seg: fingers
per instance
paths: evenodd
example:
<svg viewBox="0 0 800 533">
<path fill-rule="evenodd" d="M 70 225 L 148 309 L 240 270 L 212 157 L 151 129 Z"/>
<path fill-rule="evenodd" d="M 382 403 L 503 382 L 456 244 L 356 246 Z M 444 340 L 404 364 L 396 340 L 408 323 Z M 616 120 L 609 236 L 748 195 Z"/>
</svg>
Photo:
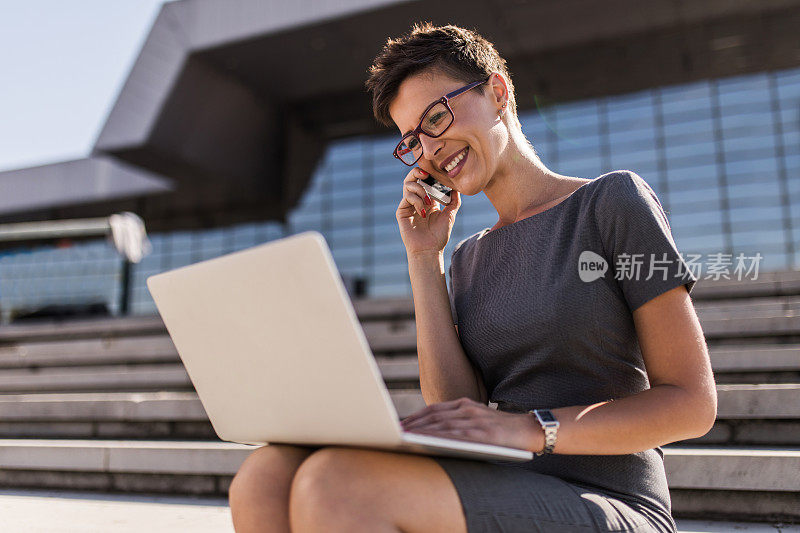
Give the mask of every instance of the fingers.
<svg viewBox="0 0 800 533">
<path fill-rule="evenodd" d="M 450 201 L 444 208 L 444 210 L 451 211 L 457 211 L 461 204 L 460 194 L 457 190 L 453 189 L 450 193 Z"/>
<path fill-rule="evenodd" d="M 456 421 L 464 421 L 474 423 L 474 419 L 470 414 L 465 411 L 453 410 L 455 411 L 444 411 L 436 413 L 432 413 L 426 417 L 403 423 L 402 426 L 404 430 L 410 430 L 424 428 L 439 428 L 447 426 Z"/>
<path fill-rule="evenodd" d="M 403 197 L 398 208 L 398 216 L 409 216 L 415 213 L 424 218 L 427 218 L 427 215 L 430 211 L 429 207 L 425 205 L 424 201 L 416 194 L 406 189 L 404 192 Z"/>
<path fill-rule="evenodd" d="M 435 205 L 440 211 L 448 212 L 457 211 L 461 204 L 460 193 L 453 189 L 450 193 L 451 200 L 448 204 L 438 205 L 438 203 L 431 198 L 430 208 L 426 207 L 429 213 Z M 407 175 L 404 181 L 404 185 L 408 183 L 412 183 L 420 186 L 418 195 L 424 199 L 427 195 L 423 187 L 417 183 L 417 179 L 423 179 L 430 175 L 426 172 L 418 167 L 414 167 Z"/>
<path fill-rule="evenodd" d="M 415 167 L 408 172 L 404 180 L 404 184 L 408 182 L 416 182 L 417 179 L 423 179 L 427 177 L 428 173 L 419 167 Z"/>
<path fill-rule="evenodd" d="M 409 183 L 405 185 L 404 196 L 407 197 L 408 201 L 414 205 L 418 212 L 422 213 L 422 210 L 426 210 L 427 214 L 432 211 L 433 203 L 424 188 L 419 183 Z"/>
<path fill-rule="evenodd" d="M 403 187 L 403 199 L 398 207 L 398 211 L 411 209 L 424 218 L 433 210 L 433 201 L 430 199 L 425 190 L 416 180 L 427 175 L 422 169 L 414 168 L 409 172 L 404 180 Z"/>
<path fill-rule="evenodd" d="M 470 402 L 469 398 L 463 397 L 455 400 L 437 403 L 429 405 L 415 413 L 413 413 L 402 420 L 404 426 L 414 421 L 426 418 L 429 415 L 444 411 L 455 410 L 466 405 Z"/>
<path fill-rule="evenodd" d="M 477 421 L 473 418 L 465 416 L 452 416 L 435 422 L 431 421 L 424 424 L 416 424 L 413 426 L 404 426 L 404 431 L 409 431 L 423 433 L 458 432 L 462 432 L 466 430 L 474 430 L 478 428 L 481 421 Z"/>
</svg>

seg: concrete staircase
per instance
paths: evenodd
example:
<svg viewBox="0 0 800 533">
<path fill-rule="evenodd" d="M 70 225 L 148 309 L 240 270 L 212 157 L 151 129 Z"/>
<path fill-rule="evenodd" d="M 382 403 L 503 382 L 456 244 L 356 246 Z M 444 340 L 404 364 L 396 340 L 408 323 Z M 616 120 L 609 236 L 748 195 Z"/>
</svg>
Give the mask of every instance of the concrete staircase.
<svg viewBox="0 0 800 533">
<path fill-rule="evenodd" d="M 218 441 L 162 323 L 158 316 L 5 326 L 0 329 L 0 486 L 112 491 L 223 495 L 240 463 L 253 447 Z M 665 459 L 675 516 L 755 520 L 800 520 L 800 271 L 761 274 L 758 281 L 699 281 L 692 294 L 709 346 L 719 392 L 718 421 L 704 438 L 665 446 Z M 413 303 L 407 299 L 356 300 L 356 309 L 400 417 L 425 406 L 419 390 Z"/>
</svg>

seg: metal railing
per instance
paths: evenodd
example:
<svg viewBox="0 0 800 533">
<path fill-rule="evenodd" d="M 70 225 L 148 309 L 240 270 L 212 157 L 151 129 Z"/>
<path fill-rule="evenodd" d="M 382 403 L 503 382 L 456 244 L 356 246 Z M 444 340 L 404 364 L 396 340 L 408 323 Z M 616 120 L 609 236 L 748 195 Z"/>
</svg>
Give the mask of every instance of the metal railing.
<svg viewBox="0 0 800 533">
<path fill-rule="evenodd" d="M 118 306 L 119 314 L 125 315 L 129 313 L 132 281 L 131 271 L 132 265 L 141 261 L 152 250 L 142 219 L 136 214 L 129 212 L 122 212 L 108 217 L 4 224 L 0 226 L 0 247 L 5 243 L 25 243 L 33 241 L 50 241 L 58 239 L 81 238 L 90 238 L 96 236 L 106 236 L 122 259 L 120 281 L 120 290 Z M 2 309 L 2 321 L 7 322 L 15 309 Z M 47 304 L 63 304 L 59 301 L 47 302 Z"/>
</svg>

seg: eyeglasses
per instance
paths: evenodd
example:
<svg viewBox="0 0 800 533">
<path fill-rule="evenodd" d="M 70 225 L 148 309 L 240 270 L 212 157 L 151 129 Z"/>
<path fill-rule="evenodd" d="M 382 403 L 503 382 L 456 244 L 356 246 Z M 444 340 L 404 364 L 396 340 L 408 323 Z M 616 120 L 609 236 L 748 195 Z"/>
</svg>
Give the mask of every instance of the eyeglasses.
<svg viewBox="0 0 800 533">
<path fill-rule="evenodd" d="M 409 166 L 413 166 L 423 154 L 423 148 L 418 135 L 424 134 L 432 138 L 440 137 L 452 124 L 454 120 L 454 114 L 449 104 L 450 100 L 488 81 L 492 76 L 488 76 L 485 80 L 477 81 L 453 91 L 447 94 L 427 107 L 420 122 L 415 129 L 405 134 L 393 151 L 393 156 Z"/>
</svg>

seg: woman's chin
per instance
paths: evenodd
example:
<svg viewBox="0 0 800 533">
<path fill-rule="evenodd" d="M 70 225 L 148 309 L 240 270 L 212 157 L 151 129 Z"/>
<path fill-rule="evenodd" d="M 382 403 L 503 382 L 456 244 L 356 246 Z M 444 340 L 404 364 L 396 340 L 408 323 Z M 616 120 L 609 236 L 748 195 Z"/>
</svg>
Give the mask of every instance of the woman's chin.
<svg viewBox="0 0 800 533">
<path fill-rule="evenodd" d="M 473 180 L 471 176 L 461 174 L 456 177 L 453 189 L 458 191 L 461 195 L 472 196 L 481 192 L 482 188 L 480 182 Z"/>
<path fill-rule="evenodd" d="M 453 190 L 458 190 L 460 195 L 467 196 L 473 196 L 482 191 L 479 187 L 476 189 L 469 184 L 459 184 L 459 186 Z"/>
</svg>

